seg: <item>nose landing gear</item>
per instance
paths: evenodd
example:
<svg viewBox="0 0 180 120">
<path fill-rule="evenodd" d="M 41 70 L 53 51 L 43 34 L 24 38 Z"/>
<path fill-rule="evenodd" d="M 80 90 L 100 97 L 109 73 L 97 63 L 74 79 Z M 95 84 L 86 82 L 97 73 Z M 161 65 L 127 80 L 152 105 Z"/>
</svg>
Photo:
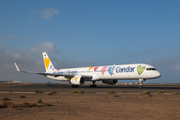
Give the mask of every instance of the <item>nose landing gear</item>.
<svg viewBox="0 0 180 120">
<path fill-rule="evenodd" d="M 143 85 L 143 81 L 145 81 L 145 79 L 139 79 L 140 84 L 139 82 L 139 88 L 142 89 L 144 84 Z"/>
</svg>

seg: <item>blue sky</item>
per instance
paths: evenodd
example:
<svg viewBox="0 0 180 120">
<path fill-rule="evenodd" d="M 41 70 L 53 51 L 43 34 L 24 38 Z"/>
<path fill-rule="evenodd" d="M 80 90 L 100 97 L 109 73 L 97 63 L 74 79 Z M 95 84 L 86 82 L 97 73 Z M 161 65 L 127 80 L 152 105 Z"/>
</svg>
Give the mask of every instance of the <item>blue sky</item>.
<svg viewBox="0 0 180 120">
<path fill-rule="evenodd" d="M 33 0 L 29 1 L 19 0 L 1 0 L 0 9 L 0 53 L 1 61 L 0 65 L 2 74 L 0 80 L 10 79 L 21 80 L 27 79 L 28 80 L 37 79 L 40 81 L 46 81 L 49 79 L 36 75 L 27 75 L 16 72 L 14 67 L 13 62 L 17 62 L 20 67 L 25 70 L 38 71 L 44 71 L 44 68 L 41 53 L 42 51 L 46 51 L 57 68 L 76 67 L 99 65 L 121 64 L 136 63 L 145 63 L 150 64 L 157 68 L 162 73 L 162 77 L 148 82 L 152 83 L 156 82 L 179 83 L 180 79 L 180 33 L 180 6 L 180 0 L 153 0 L 149 1 L 139 0 L 116 0 L 112 1 L 106 0 L 56 0 L 52 1 L 42 0 Z"/>
</svg>

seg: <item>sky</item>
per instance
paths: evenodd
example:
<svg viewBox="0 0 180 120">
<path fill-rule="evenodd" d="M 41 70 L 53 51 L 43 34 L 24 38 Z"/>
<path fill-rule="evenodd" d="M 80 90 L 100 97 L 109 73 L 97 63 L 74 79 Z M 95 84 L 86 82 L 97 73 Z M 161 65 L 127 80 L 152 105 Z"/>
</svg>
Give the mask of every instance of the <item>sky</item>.
<svg viewBox="0 0 180 120">
<path fill-rule="evenodd" d="M 0 50 L 0 80 L 10 80 L 36 82 L 36 81 L 43 82 L 51 81 L 51 80 L 38 75 L 26 74 L 17 72 L 13 63 L 16 62 L 21 70 L 43 72 L 45 71 L 42 56 L 42 52 L 47 52 L 55 68 L 65 68 L 82 67 L 118 64 L 145 63 L 153 66 L 163 75 L 157 79 L 148 80 L 144 83 L 180 83 L 180 13 L 180 0 L 113 0 L 114 1 L 106 0 L 37 0 L 26 1 L 24 0 L 0 0 Z M 122 83 L 127 81 L 118 81 Z M 137 80 L 132 82 L 139 82 Z"/>
</svg>

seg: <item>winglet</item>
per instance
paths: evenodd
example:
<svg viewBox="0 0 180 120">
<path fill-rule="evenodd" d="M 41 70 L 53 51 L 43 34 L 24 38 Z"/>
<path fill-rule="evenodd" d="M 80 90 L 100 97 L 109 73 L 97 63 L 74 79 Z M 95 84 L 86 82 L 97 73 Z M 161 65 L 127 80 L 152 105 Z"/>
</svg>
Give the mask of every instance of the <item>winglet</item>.
<svg viewBox="0 0 180 120">
<path fill-rule="evenodd" d="M 20 71 L 16 63 L 14 61 L 15 66 L 18 72 L 19 71 Z"/>
</svg>

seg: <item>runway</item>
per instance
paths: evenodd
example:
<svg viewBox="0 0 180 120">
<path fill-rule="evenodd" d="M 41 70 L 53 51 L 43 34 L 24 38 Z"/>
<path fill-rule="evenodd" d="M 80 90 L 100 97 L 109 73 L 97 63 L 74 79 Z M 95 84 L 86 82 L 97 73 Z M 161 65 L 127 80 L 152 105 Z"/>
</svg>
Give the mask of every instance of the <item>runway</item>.
<svg viewBox="0 0 180 120">
<path fill-rule="evenodd" d="M 122 84 L 124 85 L 97 85 L 97 87 L 95 88 L 91 88 L 90 89 L 89 84 L 84 85 L 80 85 L 79 88 L 71 88 L 71 84 L 66 84 L 61 83 L 63 84 L 30 84 L 26 85 L 10 86 L 0 87 L 0 91 L 1 93 L 6 92 L 32 92 L 35 90 L 39 90 L 44 92 L 55 91 L 61 93 L 67 93 L 68 91 L 81 90 L 85 92 L 91 91 L 92 92 L 98 93 L 100 94 L 107 93 L 107 91 L 112 90 L 116 93 L 121 93 L 125 91 L 130 94 L 131 93 L 140 93 L 146 90 L 150 91 L 152 93 L 157 93 L 161 90 L 163 90 L 165 94 L 166 93 L 170 93 L 175 92 L 180 93 L 180 84 L 144 84 L 144 88 L 142 89 L 139 88 L 139 85 L 133 84 L 131 85 L 127 84 L 129 85 Z"/>
</svg>

